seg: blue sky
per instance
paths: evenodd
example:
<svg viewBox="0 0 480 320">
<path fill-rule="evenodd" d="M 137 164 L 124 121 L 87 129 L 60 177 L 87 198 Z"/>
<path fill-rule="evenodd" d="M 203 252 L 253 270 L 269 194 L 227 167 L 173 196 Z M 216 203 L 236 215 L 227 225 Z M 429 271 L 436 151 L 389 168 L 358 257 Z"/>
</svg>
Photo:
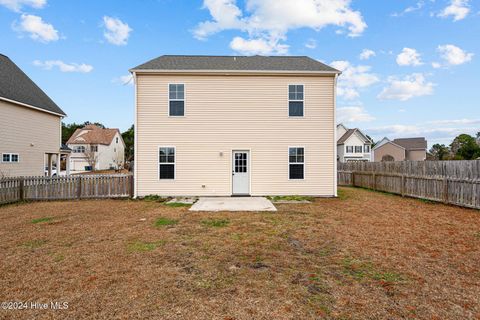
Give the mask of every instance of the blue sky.
<svg viewBox="0 0 480 320">
<path fill-rule="evenodd" d="M 459 133 L 475 134 L 480 128 L 480 35 L 480 3 L 476 0 L 392 0 L 385 1 L 349 0 L 204 0 L 181 1 L 177 0 L 83 0 L 0 0 L 0 52 L 9 56 L 68 114 L 67 122 L 98 121 L 125 131 L 133 122 L 134 87 L 128 81 L 128 69 L 162 54 L 250 55 L 306 55 L 341 69 L 344 73 L 339 81 L 338 118 L 351 127 L 359 127 L 376 139 L 418 136 L 426 136 L 430 143 L 448 143 Z"/>
</svg>

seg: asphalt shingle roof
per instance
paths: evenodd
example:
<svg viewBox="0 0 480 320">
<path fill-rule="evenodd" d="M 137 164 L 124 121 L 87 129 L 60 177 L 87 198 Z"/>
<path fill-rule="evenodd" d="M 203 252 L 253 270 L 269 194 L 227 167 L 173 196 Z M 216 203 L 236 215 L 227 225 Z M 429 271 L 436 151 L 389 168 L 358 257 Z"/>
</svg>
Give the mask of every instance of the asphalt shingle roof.
<svg viewBox="0 0 480 320">
<path fill-rule="evenodd" d="M 340 73 L 339 71 L 327 65 L 306 56 L 201 56 L 179 55 L 164 55 L 149 61 L 134 68 L 132 70 L 207 70 L 216 71 L 220 70 L 243 71 L 280 71 L 321 72 Z"/>
<path fill-rule="evenodd" d="M 66 115 L 45 93 L 11 60 L 7 56 L 0 54 L 0 97 L 4 98 L 25 104 L 44 110 L 62 115 Z"/>
<path fill-rule="evenodd" d="M 74 144 L 95 144 L 110 145 L 117 132 L 120 133 L 118 128 L 113 129 L 105 128 L 105 129 L 92 124 L 93 125 L 88 125 L 82 128 L 77 129 L 72 135 L 67 142 L 67 145 Z"/>
<path fill-rule="evenodd" d="M 420 137 L 416 138 L 408 138 L 394 139 L 392 142 L 396 144 L 401 146 L 407 150 L 423 149 L 427 149 L 427 142 L 425 138 L 423 137 Z"/>
</svg>

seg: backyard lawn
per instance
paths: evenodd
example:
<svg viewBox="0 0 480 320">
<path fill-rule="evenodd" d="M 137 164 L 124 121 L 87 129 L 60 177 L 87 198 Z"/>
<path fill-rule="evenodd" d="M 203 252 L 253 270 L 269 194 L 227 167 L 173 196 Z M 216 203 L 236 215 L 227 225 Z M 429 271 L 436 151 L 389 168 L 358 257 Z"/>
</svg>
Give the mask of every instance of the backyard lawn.
<svg viewBox="0 0 480 320">
<path fill-rule="evenodd" d="M 0 319 L 50 318 L 61 319 L 229 319 L 480 319 L 480 211 L 437 204 L 359 189 L 342 188 L 338 199 L 318 199 L 310 204 L 279 204 L 277 213 L 190 213 L 187 207 L 166 205 L 153 201 L 118 200 L 41 202 L 0 207 L 0 301 L 57 302 L 68 302 L 68 309 L 58 310 L 0 310 Z"/>
</svg>

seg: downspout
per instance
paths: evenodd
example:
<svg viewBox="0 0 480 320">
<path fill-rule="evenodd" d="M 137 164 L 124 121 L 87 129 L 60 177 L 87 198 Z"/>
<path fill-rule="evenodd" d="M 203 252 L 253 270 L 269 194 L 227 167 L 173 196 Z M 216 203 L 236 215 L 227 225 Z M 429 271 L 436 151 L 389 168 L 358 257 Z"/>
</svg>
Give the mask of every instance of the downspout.
<svg viewBox="0 0 480 320">
<path fill-rule="evenodd" d="M 338 184 L 337 159 L 337 140 L 336 119 L 336 112 L 337 108 L 336 106 L 337 86 L 338 74 L 335 74 L 334 85 L 334 97 L 333 103 L 334 101 L 333 119 L 334 145 L 334 153 L 333 151 L 334 157 L 334 197 L 338 196 L 338 190 L 337 182 Z"/>
<path fill-rule="evenodd" d="M 134 84 L 134 102 L 135 106 L 134 111 L 135 109 L 134 122 L 134 182 L 133 186 L 134 190 L 133 192 L 134 198 L 138 198 L 138 185 L 137 187 L 138 181 L 137 176 L 138 160 L 137 156 L 138 150 L 137 145 L 138 147 L 138 142 L 137 144 L 138 139 L 137 112 L 137 82 L 136 73 L 132 72 Z"/>
</svg>

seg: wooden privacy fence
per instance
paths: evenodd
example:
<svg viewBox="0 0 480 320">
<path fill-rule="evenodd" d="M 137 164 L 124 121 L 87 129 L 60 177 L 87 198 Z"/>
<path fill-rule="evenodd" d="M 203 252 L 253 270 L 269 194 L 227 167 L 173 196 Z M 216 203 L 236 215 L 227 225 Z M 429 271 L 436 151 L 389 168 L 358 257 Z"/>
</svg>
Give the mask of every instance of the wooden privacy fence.
<svg viewBox="0 0 480 320">
<path fill-rule="evenodd" d="M 414 161 L 390 162 L 338 163 L 338 185 L 363 187 L 379 191 L 388 192 L 410 197 L 419 198 L 467 207 L 480 209 L 480 160 L 472 161 Z"/>
<path fill-rule="evenodd" d="M 0 179 L 0 204 L 11 203 L 24 200 L 62 200 L 83 199 L 110 198 L 133 197 L 133 175 L 129 174 L 116 174 L 112 175 L 81 175 L 53 177 L 21 177 Z"/>
</svg>

